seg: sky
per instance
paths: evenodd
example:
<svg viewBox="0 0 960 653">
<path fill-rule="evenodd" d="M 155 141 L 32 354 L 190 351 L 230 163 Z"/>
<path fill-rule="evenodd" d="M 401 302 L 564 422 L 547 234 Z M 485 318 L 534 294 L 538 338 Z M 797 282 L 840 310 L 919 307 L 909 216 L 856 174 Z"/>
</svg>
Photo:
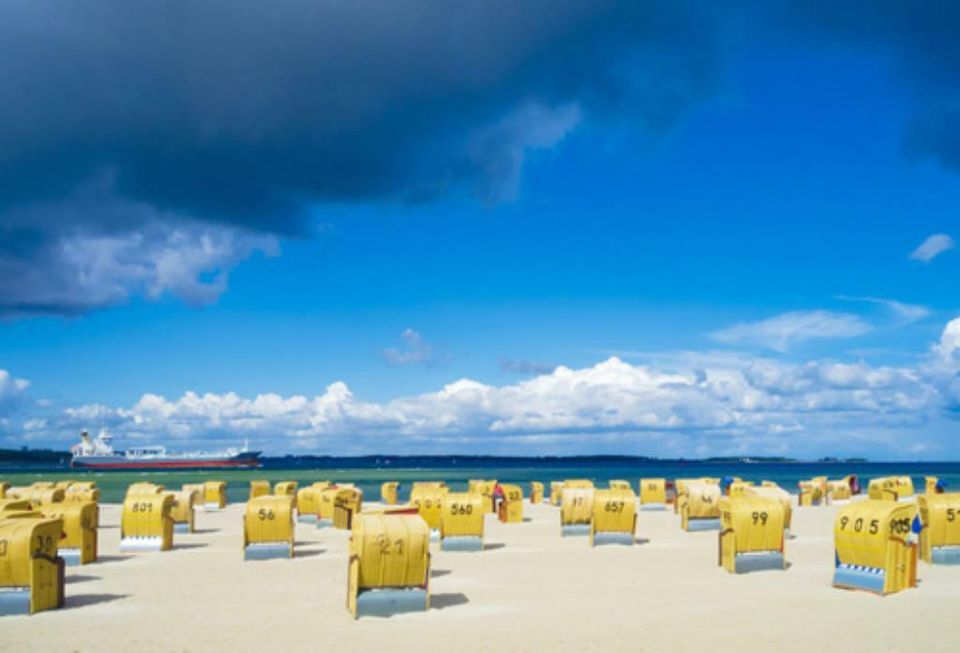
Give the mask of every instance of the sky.
<svg viewBox="0 0 960 653">
<path fill-rule="evenodd" d="M 270 453 L 564 454 L 862 456 L 874 459 L 960 460 L 960 126 L 960 9 L 953 3 L 878 2 L 839 7 L 826 2 L 698 3 L 536 1 L 463 4 L 415 0 L 400 8 L 377 2 L 172 2 L 154 7 L 102 0 L 71 8 L 53 2 L 14 0 L 0 7 L 0 199 L 0 447 L 68 447 L 81 429 L 109 429 L 119 445 L 160 444 L 179 451 L 249 444 Z"/>
</svg>

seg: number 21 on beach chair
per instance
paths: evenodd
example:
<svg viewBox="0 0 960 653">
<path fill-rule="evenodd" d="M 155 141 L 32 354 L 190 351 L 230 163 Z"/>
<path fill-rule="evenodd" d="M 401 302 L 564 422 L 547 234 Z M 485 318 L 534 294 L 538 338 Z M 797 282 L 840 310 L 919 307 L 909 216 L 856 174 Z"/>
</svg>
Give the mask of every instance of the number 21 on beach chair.
<svg viewBox="0 0 960 653">
<path fill-rule="evenodd" d="M 430 563 L 429 543 L 431 538 L 426 524 L 418 515 L 396 514 L 363 514 L 356 516 L 349 544 L 347 608 L 355 618 L 362 616 L 388 616 L 393 614 L 428 610 L 430 603 L 429 585 Z"/>
</svg>

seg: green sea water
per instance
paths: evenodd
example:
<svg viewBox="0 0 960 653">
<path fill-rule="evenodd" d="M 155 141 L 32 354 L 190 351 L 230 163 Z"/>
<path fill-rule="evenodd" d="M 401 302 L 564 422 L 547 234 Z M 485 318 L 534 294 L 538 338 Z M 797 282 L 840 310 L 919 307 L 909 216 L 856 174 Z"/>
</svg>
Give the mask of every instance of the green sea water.
<svg viewBox="0 0 960 653">
<path fill-rule="evenodd" d="M 951 491 L 960 491 L 960 463 L 751 463 L 565 462 L 554 458 L 549 463 L 535 464 L 526 461 L 522 464 L 478 464 L 471 466 L 450 465 L 410 468 L 292 468 L 271 467 L 255 470 L 107 472 L 61 469 L 38 471 L 22 471 L 14 469 L 0 469 L 0 480 L 15 486 L 27 485 L 37 481 L 54 481 L 68 479 L 95 481 L 101 490 L 101 502 L 121 503 L 128 484 L 147 481 L 178 490 L 182 484 L 216 480 L 227 481 L 229 502 L 241 502 L 247 500 L 250 481 L 263 479 L 273 483 L 283 480 L 297 481 L 301 486 L 317 481 L 350 482 L 360 486 L 367 500 L 379 500 L 380 486 L 384 481 L 400 481 L 402 500 L 408 495 L 411 482 L 421 480 L 442 480 L 455 490 L 465 490 L 469 479 L 480 478 L 520 484 L 528 491 L 528 482 L 534 480 L 546 483 L 573 478 L 587 478 L 602 486 L 612 479 L 623 479 L 636 486 L 641 477 L 663 477 L 669 479 L 705 476 L 735 476 L 754 481 L 770 480 L 795 493 L 797 481 L 821 475 L 837 478 L 856 473 L 865 489 L 869 478 L 892 475 L 910 475 L 918 492 L 923 490 L 924 476 L 931 475 L 944 480 Z"/>
</svg>

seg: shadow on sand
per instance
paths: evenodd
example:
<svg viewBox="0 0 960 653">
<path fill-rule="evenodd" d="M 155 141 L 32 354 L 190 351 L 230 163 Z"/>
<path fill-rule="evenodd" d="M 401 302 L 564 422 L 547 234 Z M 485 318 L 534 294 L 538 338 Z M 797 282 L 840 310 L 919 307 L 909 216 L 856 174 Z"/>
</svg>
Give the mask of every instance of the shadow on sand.
<svg viewBox="0 0 960 653">
<path fill-rule="evenodd" d="M 67 574 L 65 578 L 65 582 L 69 584 L 75 583 L 79 583 L 91 581 L 100 580 L 101 578 L 96 576 L 86 575 L 73 575 Z"/>
<path fill-rule="evenodd" d="M 107 563 L 123 561 L 131 559 L 134 556 L 128 555 L 100 555 L 95 563 Z"/>
<path fill-rule="evenodd" d="M 443 610 L 444 609 L 466 604 L 470 601 L 464 593 L 444 593 L 442 594 L 433 594 L 430 599 L 430 604 L 432 608 Z"/>
<path fill-rule="evenodd" d="M 120 600 L 130 596 L 126 594 L 110 594 L 102 593 L 100 594 L 91 594 L 71 595 L 64 597 L 64 609 L 68 609 L 77 608 Z"/>
</svg>

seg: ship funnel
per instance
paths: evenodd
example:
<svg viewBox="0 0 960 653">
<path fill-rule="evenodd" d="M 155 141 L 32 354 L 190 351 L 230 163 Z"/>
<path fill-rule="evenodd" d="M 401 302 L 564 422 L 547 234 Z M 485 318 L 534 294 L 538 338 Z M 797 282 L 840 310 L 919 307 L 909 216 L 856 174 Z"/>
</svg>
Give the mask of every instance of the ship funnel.
<svg viewBox="0 0 960 653">
<path fill-rule="evenodd" d="M 84 444 L 90 444 L 90 440 L 88 431 L 84 430 L 82 430 L 80 435 L 81 439 Z"/>
</svg>

